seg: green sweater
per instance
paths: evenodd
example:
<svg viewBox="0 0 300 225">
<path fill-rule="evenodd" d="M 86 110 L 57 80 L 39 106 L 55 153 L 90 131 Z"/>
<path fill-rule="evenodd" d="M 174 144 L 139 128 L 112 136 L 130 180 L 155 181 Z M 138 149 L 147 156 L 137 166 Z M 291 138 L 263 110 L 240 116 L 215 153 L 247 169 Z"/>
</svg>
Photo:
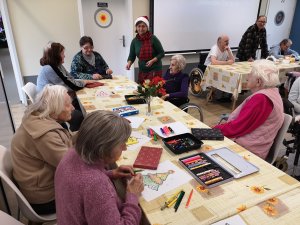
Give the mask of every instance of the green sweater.
<svg viewBox="0 0 300 225">
<path fill-rule="evenodd" d="M 154 35 L 153 34 L 151 39 L 152 47 L 152 58 L 147 60 L 139 60 L 139 70 L 140 72 L 144 72 L 157 71 L 162 70 L 162 62 L 161 60 L 164 56 L 165 55 L 164 50 L 158 38 Z M 139 59 L 141 45 L 141 41 L 140 41 L 136 38 L 134 38 L 131 43 L 129 56 L 127 61 L 131 61 L 133 63 L 137 56 Z M 153 63 L 154 64 L 150 67 L 146 67 L 146 62 L 150 60 L 155 57 L 159 60 L 157 62 Z"/>
</svg>

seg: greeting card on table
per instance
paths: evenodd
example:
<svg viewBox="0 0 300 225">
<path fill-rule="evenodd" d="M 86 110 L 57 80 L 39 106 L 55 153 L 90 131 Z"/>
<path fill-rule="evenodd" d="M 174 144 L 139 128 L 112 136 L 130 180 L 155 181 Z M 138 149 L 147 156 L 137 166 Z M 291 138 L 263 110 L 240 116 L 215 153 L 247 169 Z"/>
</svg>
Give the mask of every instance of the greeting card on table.
<svg viewBox="0 0 300 225">
<path fill-rule="evenodd" d="M 156 132 L 159 136 L 163 138 L 168 137 L 169 137 L 185 133 L 190 133 L 190 131 L 183 123 L 179 122 L 175 122 L 173 123 L 169 123 L 157 126 L 150 126 L 150 128 Z M 164 132 L 163 131 L 166 126 L 169 130 L 170 129 L 170 127 L 173 132 L 166 133 Z"/>
<path fill-rule="evenodd" d="M 159 164 L 156 171 L 150 170 L 145 170 L 141 172 L 142 176 L 143 176 L 144 188 L 142 195 L 146 201 L 150 201 L 174 189 L 179 187 L 184 184 L 190 181 L 192 177 L 184 171 L 180 169 L 168 160 Z"/>
<path fill-rule="evenodd" d="M 136 139 L 137 141 L 137 143 L 133 143 L 129 145 L 127 145 L 127 150 L 134 150 L 138 149 L 143 145 L 151 140 L 150 138 L 140 133 L 141 132 L 132 131 L 131 135 L 129 136 L 133 139 Z"/>
<path fill-rule="evenodd" d="M 162 148 L 143 146 L 142 146 L 133 165 L 133 167 L 135 167 L 145 169 L 149 169 L 156 170 L 158 166 L 162 152 Z"/>
<path fill-rule="evenodd" d="M 133 116 L 135 117 L 131 117 L 125 118 L 131 122 L 130 124 L 132 128 L 137 128 L 142 124 L 145 119 L 146 118 L 139 117 Z"/>
</svg>

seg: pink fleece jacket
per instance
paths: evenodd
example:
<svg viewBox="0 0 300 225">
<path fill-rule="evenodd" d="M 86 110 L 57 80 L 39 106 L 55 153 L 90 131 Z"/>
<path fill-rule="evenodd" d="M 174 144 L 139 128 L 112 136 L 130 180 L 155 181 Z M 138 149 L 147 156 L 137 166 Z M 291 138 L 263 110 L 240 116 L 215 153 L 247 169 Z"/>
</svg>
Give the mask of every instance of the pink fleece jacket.
<svg viewBox="0 0 300 225">
<path fill-rule="evenodd" d="M 127 193 L 123 203 L 117 194 L 114 186 L 110 178 L 112 172 L 105 170 L 105 164 L 102 162 L 92 165 L 85 164 L 75 150 L 71 149 L 60 162 L 55 175 L 55 192 L 57 219 L 58 225 L 100 225 L 98 224 L 107 225 L 138 225 L 141 218 L 141 210 L 138 205 L 138 197 L 131 193 Z"/>
</svg>

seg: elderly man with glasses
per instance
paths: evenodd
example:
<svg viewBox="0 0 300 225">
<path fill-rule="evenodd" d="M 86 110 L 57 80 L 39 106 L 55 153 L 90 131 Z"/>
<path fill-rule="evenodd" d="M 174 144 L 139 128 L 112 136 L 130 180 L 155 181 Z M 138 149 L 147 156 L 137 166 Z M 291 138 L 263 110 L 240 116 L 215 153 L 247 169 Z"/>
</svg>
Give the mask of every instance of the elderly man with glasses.
<svg viewBox="0 0 300 225">
<path fill-rule="evenodd" d="M 246 31 L 242 37 L 241 42 L 240 40 L 238 51 L 236 56 L 241 61 L 254 61 L 256 58 L 256 52 L 259 47 L 261 48 L 261 58 L 265 58 L 269 55 L 267 42 L 265 25 L 267 20 L 266 16 L 258 16 L 256 23 L 249 27 Z"/>
<path fill-rule="evenodd" d="M 298 52 L 294 51 L 295 50 L 290 49 L 290 47 L 292 44 L 292 40 L 290 39 L 283 39 L 280 43 L 272 47 L 271 47 L 270 51 L 270 55 L 271 55 L 278 59 L 281 58 L 282 58 L 287 55 L 292 56 L 293 56 L 298 59 L 299 59 L 299 55 Z"/>
</svg>

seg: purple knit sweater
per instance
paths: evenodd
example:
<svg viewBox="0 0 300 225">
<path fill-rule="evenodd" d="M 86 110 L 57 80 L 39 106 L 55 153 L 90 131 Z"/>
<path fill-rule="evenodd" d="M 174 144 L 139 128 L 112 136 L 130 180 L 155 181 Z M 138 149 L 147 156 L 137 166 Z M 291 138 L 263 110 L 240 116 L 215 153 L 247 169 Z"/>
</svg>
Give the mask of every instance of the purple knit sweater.
<svg viewBox="0 0 300 225">
<path fill-rule="evenodd" d="M 166 92 L 170 95 L 169 98 L 187 98 L 188 96 L 189 77 L 187 74 L 180 72 L 179 72 L 176 74 L 170 74 L 170 70 L 168 69 L 165 74 L 164 77 L 164 78 L 166 81 L 165 86 Z"/>
<path fill-rule="evenodd" d="M 55 193 L 56 205 L 57 221 L 59 225 L 100 225 L 126 225 L 138 225 L 141 218 L 141 211 L 138 205 L 138 197 L 130 192 L 126 194 L 125 202 L 122 202 L 118 196 L 111 180 L 110 181 L 111 172 L 106 170 L 103 162 L 91 165 L 84 163 L 74 149 L 70 149 L 58 165 L 55 176 Z"/>
</svg>

